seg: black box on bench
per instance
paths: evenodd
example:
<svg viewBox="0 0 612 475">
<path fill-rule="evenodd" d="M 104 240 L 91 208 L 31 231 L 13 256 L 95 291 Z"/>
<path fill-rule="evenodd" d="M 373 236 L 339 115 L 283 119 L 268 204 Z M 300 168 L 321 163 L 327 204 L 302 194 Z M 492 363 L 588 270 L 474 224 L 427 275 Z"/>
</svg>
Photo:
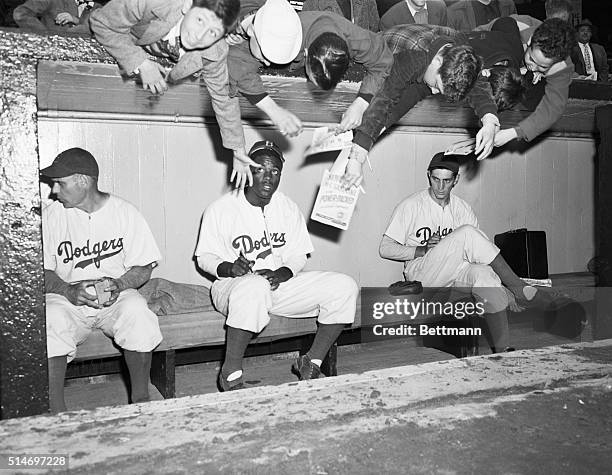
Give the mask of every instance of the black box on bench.
<svg viewBox="0 0 612 475">
<path fill-rule="evenodd" d="M 529 231 L 523 228 L 510 231 L 496 235 L 494 239 L 495 244 L 499 247 L 503 257 L 518 276 L 523 278 L 542 279 L 548 278 L 546 235 L 544 231 Z"/>
</svg>

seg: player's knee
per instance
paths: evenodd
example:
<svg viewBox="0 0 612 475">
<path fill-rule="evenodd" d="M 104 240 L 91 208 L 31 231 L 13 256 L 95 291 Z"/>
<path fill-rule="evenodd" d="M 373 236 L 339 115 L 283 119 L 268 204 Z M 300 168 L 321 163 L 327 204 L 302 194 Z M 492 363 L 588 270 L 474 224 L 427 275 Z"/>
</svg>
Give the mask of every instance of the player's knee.
<svg viewBox="0 0 612 475">
<path fill-rule="evenodd" d="M 71 329 L 71 319 L 65 307 L 59 304 L 51 302 L 47 299 L 45 310 L 46 316 L 46 324 L 47 334 L 52 333 L 56 333 L 58 334 L 65 333 Z"/>
<path fill-rule="evenodd" d="M 472 225 L 468 224 L 464 224 L 453 230 L 451 234 L 451 236 L 459 237 L 463 237 L 472 235 L 476 233 L 480 233 L 478 229 Z"/>
<path fill-rule="evenodd" d="M 232 290 L 229 297 L 230 301 L 237 300 L 246 300 L 244 299 L 255 300 L 265 298 L 265 296 L 270 290 L 269 282 L 264 277 L 257 275 L 247 275 L 237 278 L 239 279 Z"/>
<path fill-rule="evenodd" d="M 136 291 L 132 292 L 124 292 L 116 303 L 118 311 L 123 314 L 132 315 L 139 315 L 144 311 L 148 311 L 147 303 L 145 298 L 141 294 Z"/>
<path fill-rule="evenodd" d="M 357 298 L 359 291 L 358 285 L 355 280 L 351 277 L 345 274 L 337 273 L 335 277 L 335 284 L 339 290 L 339 291 L 351 298 Z"/>
</svg>

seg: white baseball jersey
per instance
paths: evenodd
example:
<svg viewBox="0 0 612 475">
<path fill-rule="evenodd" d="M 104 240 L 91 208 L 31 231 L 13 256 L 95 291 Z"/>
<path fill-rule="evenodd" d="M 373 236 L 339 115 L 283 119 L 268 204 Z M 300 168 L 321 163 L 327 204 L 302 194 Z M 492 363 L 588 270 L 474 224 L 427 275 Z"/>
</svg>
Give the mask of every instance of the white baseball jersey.
<svg viewBox="0 0 612 475">
<path fill-rule="evenodd" d="M 295 203 L 278 190 L 272 197 L 269 204 L 263 209 L 250 204 L 243 193 L 229 193 L 210 204 L 204 213 L 195 255 L 211 254 L 218 257 L 218 261 L 205 270 L 215 273 L 217 265 L 223 261 L 234 262 L 242 251 L 248 260 L 255 261 L 253 270 L 266 269 L 275 270 L 285 265 L 293 258 L 311 253 L 313 248 L 303 215 Z"/>
<path fill-rule="evenodd" d="M 467 224 L 478 228 L 477 219 L 471 207 L 462 199 L 451 193 L 449 204 L 444 207 L 435 202 L 427 189 L 410 196 L 401 202 L 395 209 L 390 222 L 384 234 L 403 245 L 416 247 L 425 245 L 431 236 L 437 232 L 442 237 L 446 236 L 459 226 Z"/>
<path fill-rule="evenodd" d="M 144 266 L 158 261 L 162 258 L 149 227 L 141 214 L 133 205 L 118 197 L 111 195 L 101 209 L 91 213 L 75 208 L 66 208 L 59 202 L 53 202 L 43 209 L 42 219 L 44 256 L 44 268 L 56 272 L 59 277 L 69 283 L 106 277 L 119 278 L 134 266 Z"/>
</svg>

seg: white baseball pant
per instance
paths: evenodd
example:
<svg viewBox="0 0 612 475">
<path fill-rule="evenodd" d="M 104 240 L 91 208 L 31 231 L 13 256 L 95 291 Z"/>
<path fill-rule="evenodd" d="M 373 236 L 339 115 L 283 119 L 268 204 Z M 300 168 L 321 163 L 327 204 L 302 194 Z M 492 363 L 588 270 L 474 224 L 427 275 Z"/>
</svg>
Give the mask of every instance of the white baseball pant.
<svg viewBox="0 0 612 475">
<path fill-rule="evenodd" d="M 418 280 L 426 287 L 447 287 L 452 286 L 470 288 L 477 302 L 482 302 L 486 313 L 496 313 L 508 308 L 508 296 L 499 277 L 489 265 L 500 251 L 487 237 L 482 231 L 470 225 L 463 225 L 454 230 L 423 256 L 407 263 L 404 273 L 407 280 Z"/>
<path fill-rule="evenodd" d="M 46 313 L 47 347 L 48 357 L 68 356 L 68 361 L 72 361 L 76 354 L 76 347 L 85 341 L 94 328 L 99 328 L 108 336 L 114 339 L 117 345 L 126 350 L 140 352 L 148 352 L 153 350 L 162 340 L 157 317 L 147 306 L 145 298 L 134 289 L 128 289 L 121 292 L 116 302 L 111 306 L 98 309 L 86 306 L 75 306 L 62 295 L 50 293 L 46 293 Z"/>
<path fill-rule="evenodd" d="M 261 332 L 270 321 L 269 313 L 290 318 L 303 318 L 318 315 L 318 322 L 322 324 L 352 323 L 355 317 L 358 288 L 356 282 L 350 277 L 341 273 L 322 271 L 310 271 L 299 273 L 272 291 L 268 282 L 264 277 L 254 274 L 248 274 L 242 277 L 217 279 L 211 289 L 211 295 L 214 306 L 218 311 L 227 316 L 226 325 L 256 333 Z"/>
</svg>

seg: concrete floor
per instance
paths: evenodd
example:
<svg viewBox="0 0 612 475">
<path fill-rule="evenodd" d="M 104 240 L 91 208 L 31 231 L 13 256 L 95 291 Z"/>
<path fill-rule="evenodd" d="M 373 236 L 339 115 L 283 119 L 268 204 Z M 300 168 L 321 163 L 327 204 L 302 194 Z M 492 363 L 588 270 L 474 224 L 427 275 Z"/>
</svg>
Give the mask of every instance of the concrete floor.
<svg viewBox="0 0 612 475">
<path fill-rule="evenodd" d="M 454 359 L 453 355 L 439 349 L 424 347 L 421 343 L 411 339 L 393 339 L 380 342 L 373 342 L 354 345 L 340 346 L 338 352 L 338 374 L 357 373 L 380 370 L 407 365 Z M 71 379 L 67 381 L 66 390 L 67 407 L 72 410 L 89 409 L 100 407 L 127 404 L 128 396 L 126 385 L 120 374 Z M 254 357 L 245 359 L 245 377 L 248 386 L 276 385 L 297 381 L 296 377 L 289 370 L 298 353 L 292 352 L 275 355 Z M 219 362 L 178 366 L 176 372 L 176 385 L 177 397 L 213 393 L 217 392 L 216 379 L 219 369 Z M 521 315 L 511 320 L 510 330 L 512 344 L 518 349 L 529 349 L 574 342 L 592 340 L 588 329 L 578 338 L 569 338 L 545 332 L 535 331 L 528 315 Z M 149 385 L 152 400 L 163 400 L 162 396 L 153 385 Z M 489 354 L 489 350 L 484 337 L 481 337 L 480 354 Z"/>
<path fill-rule="evenodd" d="M 228 393 L 214 393 L 135 405 L 0 421 L 0 444 L 3 453 L 53 453 L 70 455 L 70 473 L 104 474 L 159 473 L 291 473 L 303 474 L 436 473 L 609 473 L 612 456 L 612 339 L 589 343 L 583 343 L 383 369 L 319 380 L 259 387 Z"/>
</svg>

